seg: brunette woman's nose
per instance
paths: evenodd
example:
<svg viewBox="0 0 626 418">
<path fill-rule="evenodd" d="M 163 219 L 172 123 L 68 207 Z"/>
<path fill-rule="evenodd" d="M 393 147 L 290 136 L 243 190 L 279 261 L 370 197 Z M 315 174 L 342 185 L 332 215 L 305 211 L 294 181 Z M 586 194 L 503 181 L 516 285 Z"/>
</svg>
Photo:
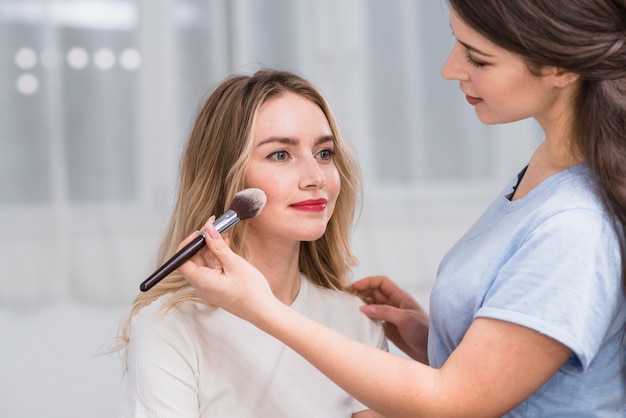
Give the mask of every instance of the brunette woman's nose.
<svg viewBox="0 0 626 418">
<path fill-rule="evenodd" d="M 449 80 L 465 80 L 469 79 L 468 73 L 466 71 L 463 65 L 466 59 L 463 54 L 464 54 L 463 47 L 457 42 L 456 42 L 449 54 L 447 59 L 442 68 L 442 75 L 444 79 Z"/>
</svg>

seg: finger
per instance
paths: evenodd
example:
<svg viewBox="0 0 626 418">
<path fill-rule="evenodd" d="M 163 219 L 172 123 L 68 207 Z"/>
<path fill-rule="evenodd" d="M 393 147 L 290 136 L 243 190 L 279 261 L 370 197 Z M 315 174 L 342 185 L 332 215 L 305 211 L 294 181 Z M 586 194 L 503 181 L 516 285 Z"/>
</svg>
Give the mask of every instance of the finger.
<svg viewBox="0 0 626 418">
<path fill-rule="evenodd" d="M 402 308 L 407 308 L 417 304 L 409 293 L 400 288 L 398 285 L 386 276 L 371 276 L 358 281 L 354 282 L 353 286 L 361 298 L 372 304 L 386 304 Z"/>
<path fill-rule="evenodd" d="M 391 299 L 401 291 L 399 287 L 386 276 L 378 275 L 380 276 L 372 276 L 356 281 L 352 284 L 352 288 L 355 289 L 361 298 L 371 303 L 383 304 L 390 303 L 388 299 Z"/>
<path fill-rule="evenodd" d="M 209 251 L 205 250 L 202 253 L 205 263 L 209 268 L 216 269 L 222 269 L 222 266 L 218 259 Z M 204 230 L 206 233 L 206 229 L 209 224 L 214 224 L 216 218 L 215 215 L 212 215 L 205 224 Z M 223 233 L 222 237 L 227 244 L 230 245 L 230 242 L 227 233 Z"/>
<path fill-rule="evenodd" d="M 391 297 L 396 293 L 403 292 L 401 288 L 387 276 L 381 275 L 377 275 L 375 276 L 370 276 L 354 282 L 351 286 L 358 292 L 365 295 L 374 295 L 377 293 L 386 297 Z"/>
<path fill-rule="evenodd" d="M 405 319 L 407 315 L 405 311 L 388 305 L 383 305 L 371 304 L 369 305 L 365 305 L 359 308 L 365 315 L 374 320 L 384 321 L 395 324 L 401 323 Z"/>
<path fill-rule="evenodd" d="M 223 239 L 230 248 L 230 243 L 229 232 L 226 232 L 222 234 L 222 237 Z"/>
<path fill-rule="evenodd" d="M 236 254 L 230 249 L 228 244 L 222 236 L 221 236 L 212 223 L 207 223 L 205 240 L 208 248 L 217 263 L 220 263 L 223 269 L 226 265 L 234 266 L 235 264 Z"/>
<path fill-rule="evenodd" d="M 370 289 L 363 291 L 357 291 L 357 293 L 361 299 L 370 304 L 390 304 L 390 298 L 386 295 L 380 292 L 379 289 Z"/>
<path fill-rule="evenodd" d="M 361 291 L 366 291 L 379 288 L 381 287 L 383 281 L 388 278 L 382 275 L 378 275 L 374 276 L 369 276 L 362 279 L 356 281 L 352 283 L 352 287 L 356 290 Z"/>
</svg>

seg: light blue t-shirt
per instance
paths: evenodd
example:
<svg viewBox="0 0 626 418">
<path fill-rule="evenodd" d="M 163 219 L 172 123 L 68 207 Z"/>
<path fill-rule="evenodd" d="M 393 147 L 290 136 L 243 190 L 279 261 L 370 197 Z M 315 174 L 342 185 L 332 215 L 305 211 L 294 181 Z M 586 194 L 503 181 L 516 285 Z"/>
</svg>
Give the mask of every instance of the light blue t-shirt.
<svg viewBox="0 0 626 418">
<path fill-rule="evenodd" d="M 475 318 L 486 317 L 514 323 L 536 330 L 566 345 L 575 353 L 554 376 L 506 417 L 626 417 L 626 339 L 622 341 L 626 316 L 626 303 L 621 286 L 621 265 L 617 235 L 594 190 L 587 163 L 582 163 L 546 179 L 523 198 L 511 202 L 507 197 L 513 190 L 513 181 L 444 258 L 439 268 L 437 280 L 431 293 L 430 306 L 429 359 L 433 367 L 440 368 L 459 343 Z"/>
</svg>

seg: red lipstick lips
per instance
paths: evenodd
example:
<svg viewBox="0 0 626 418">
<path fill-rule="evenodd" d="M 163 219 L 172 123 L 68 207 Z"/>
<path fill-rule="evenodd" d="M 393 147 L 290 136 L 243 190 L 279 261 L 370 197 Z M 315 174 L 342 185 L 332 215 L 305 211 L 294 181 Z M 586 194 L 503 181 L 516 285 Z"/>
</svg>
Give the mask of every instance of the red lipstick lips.
<svg viewBox="0 0 626 418">
<path fill-rule="evenodd" d="M 291 205 L 291 207 L 298 210 L 316 212 L 323 211 L 326 207 L 327 199 L 313 199 L 311 200 L 307 200 L 296 203 Z"/>
<path fill-rule="evenodd" d="M 468 102 L 470 104 L 474 106 L 483 101 L 483 99 L 477 98 L 472 96 L 466 95 L 466 99 Z"/>
</svg>

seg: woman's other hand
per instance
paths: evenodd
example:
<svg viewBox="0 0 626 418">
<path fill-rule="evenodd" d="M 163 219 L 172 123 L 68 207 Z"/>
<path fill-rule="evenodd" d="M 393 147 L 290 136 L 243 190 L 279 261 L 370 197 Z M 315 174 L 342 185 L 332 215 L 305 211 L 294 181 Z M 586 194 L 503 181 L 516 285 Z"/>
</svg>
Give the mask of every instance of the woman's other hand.
<svg viewBox="0 0 626 418">
<path fill-rule="evenodd" d="M 403 290 L 394 282 L 386 276 L 370 276 L 355 282 L 351 285 L 366 303 L 360 310 L 372 319 L 384 321 L 385 334 L 390 341 L 410 357 L 425 364 L 428 364 L 427 351 L 427 343 L 429 322 L 428 313 L 411 295 Z"/>
</svg>

